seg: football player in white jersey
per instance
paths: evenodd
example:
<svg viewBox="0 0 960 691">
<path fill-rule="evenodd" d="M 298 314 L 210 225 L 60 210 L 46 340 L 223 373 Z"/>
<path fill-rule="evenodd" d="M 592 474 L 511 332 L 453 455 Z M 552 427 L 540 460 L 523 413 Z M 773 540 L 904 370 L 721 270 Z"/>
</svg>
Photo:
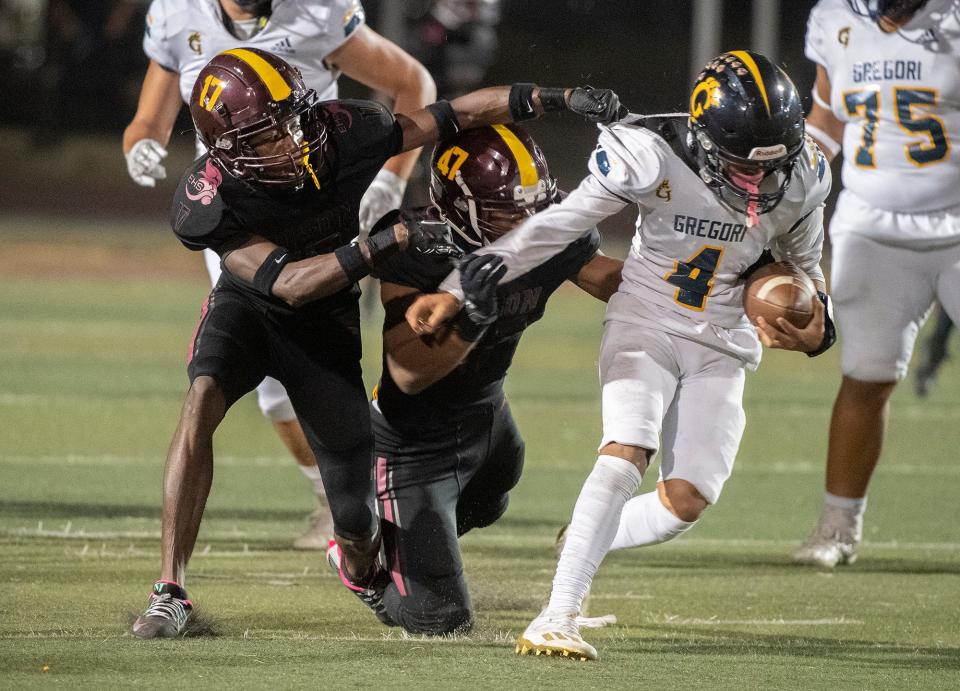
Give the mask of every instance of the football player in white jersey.
<svg viewBox="0 0 960 691">
<path fill-rule="evenodd" d="M 828 165 L 814 142 L 805 136 L 801 100 L 787 75 L 763 56 L 745 50 L 722 54 L 707 65 L 693 87 L 689 113 L 637 118 L 633 123 L 603 127 L 589 162 L 590 173 L 564 201 L 537 214 L 511 233 L 478 252 L 501 254 L 508 269 L 504 281 L 521 274 L 590 228 L 631 204 L 640 212 L 619 290 L 608 302 L 600 354 L 603 430 L 598 459 L 578 498 L 559 561 L 549 604 L 518 639 L 517 652 L 596 658 L 596 650 L 580 636 L 577 618 L 593 577 L 608 549 L 661 543 L 687 531 L 709 505 L 715 503 L 732 468 L 745 422 L 741 402 L 745 370 L 757 368 L 763 345 L 818 354 L 833 341 L 821 268 L 823 202 L 831 183 Z M 811 323 L 800 331 L 787 323 L 751 325 L 742 308 L 744 276 L 767 248 L 776 259 L 793 261 L 815 281 L 819 292 Z M 455 274 L 439 285 L 444 292 L 421 298 L 406 315 L 412 328 L 428 333 L 452 312 L 460 295 Z M 658 449 L 661 457 L 657 490 L 631 498 Z"/>
<path fill-rule="evenodd" d="M 830 229 L 832 248 L 832 289 L 842 341 L 842 381 L 834 407 L 830 428 L 825 501 L 817 526 L 794 558 L 827 567 L 853 562 L 861 538 L 868 483 L 881 451 L 891 393 L 906 373 L 916 336 L 935 297 L 954 321 L 960 318 L 960 158 L 950 150 L 960 134 L 960 4 L 955 0 L 820 0 L 809 17 L 805 54 L 818 65 L 808 131 L 831 158 L 843 151 L 842 188 Z"/>
<path fill-rule="evenodd" d="M 188 101 L 197 76 L 209 59 L 224 50 L 240 46 L 260 48 L 275 53 L 299 69 L 307 86 L 315 90 L 321 102 L 337 98 L 337 79 L 342 72 L 392 98 L 394 112 L 411 112 L 435 101 L 435 84 L 426 69 L 407 53 L 366 26 L 364 10 L 357 0 L 152 0 L 148 13 L 143 47 L 150 60 L 135 116 L 123 134 L 123 147 L 130 175 L 137 184 L 152 187 L 167 175 L 162 163 L 174 123 L 182 104 Z M 300 549 L 325 549 L 332 534 L 332 521 L 317 466 L 283 386 L 269 376 L 257 389 L 259 405 L 311 484 L 319 502 L 306 533 L 293 542 Z M 360 211 L 362 232 L 366 232 L 384 213 L 399 206 L 419 151 L 412 151 L 390 159 L 367 190 Z M 213 285 L 220 276 L 220 259 L 209 249 L 203 255 Z M 197 156 L 205 153 L 198 141 Z"/>
</svg>

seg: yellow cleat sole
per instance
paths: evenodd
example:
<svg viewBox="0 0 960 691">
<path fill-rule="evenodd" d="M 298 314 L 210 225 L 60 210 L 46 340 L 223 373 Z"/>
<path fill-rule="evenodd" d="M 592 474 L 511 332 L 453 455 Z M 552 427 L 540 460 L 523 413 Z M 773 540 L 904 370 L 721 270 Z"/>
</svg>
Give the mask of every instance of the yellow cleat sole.
<svg viewBox="0 0 960 691">
<path fill-rule="evenodd" d="M 585 662 L 594 659 L 578 651 L 573 651 L 568 649 L 556 648 L 541 645 L 537 645 L 522 639 L 515 644 L 515 653 L 519 655 L 549 656 L 553 656 Z"/>
</svg>

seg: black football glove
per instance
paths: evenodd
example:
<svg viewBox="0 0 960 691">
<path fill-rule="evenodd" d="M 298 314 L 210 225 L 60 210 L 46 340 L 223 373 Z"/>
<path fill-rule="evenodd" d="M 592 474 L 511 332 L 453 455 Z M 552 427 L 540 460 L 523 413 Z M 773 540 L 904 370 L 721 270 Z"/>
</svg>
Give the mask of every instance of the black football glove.
<svg viewBox="0 0 960 691">
<path fill-rule="evenodd" d="M 425 218 L 416 218 L 403 213 L 401 219 L 408 231 L 408 240 L 407 251 L 417 252 L 421 254 L 443 256 L 458 259 L 463 255 L 463 251 L 454 243 L 450 236 L 450 229 L 446 222 Z"/>
<path fill-rule="evenodd" d="M 618 95 L 610 89 L 597 89 L 588 86 L 575 88 L 571 93 L 568 104 L 569 110 L 582 116 L 592 122 L 606 124 L 617 121 L 626 116 L 628 109 L 620 104 Z"/>
<path fill-rule="evenodd" d="M 501 257 L 490 254 L 470 254 L 460 261 L 461 286 L 464 294 L 464 305 L 454 320 L 454 325 L 462 339 L 473 342 L 479 339 L 490 325 L 496 320 L 498 315 L 497 298 L 497 290 L 499 282 L 506 272 L 506 268 Z"/>
<path fill-rule="evenodd" d="M 366 241 L 372 267 L 376 267 L 381 260 L 403 250 L 458 258 L 463 255 L 461 249 L 450 239 L 448 226 L 443 222 L 420 218 L 397 209 L 390 211 L 378 220 L 371 229 Z M 402 224 L 405 230 L 397 228 L 397 224 Z"/>
</svg>

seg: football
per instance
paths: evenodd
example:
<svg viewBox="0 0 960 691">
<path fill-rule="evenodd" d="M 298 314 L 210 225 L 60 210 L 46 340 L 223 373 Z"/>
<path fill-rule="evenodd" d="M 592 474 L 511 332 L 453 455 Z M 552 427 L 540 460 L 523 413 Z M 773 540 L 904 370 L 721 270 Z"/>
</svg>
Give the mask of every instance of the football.
<svg viewBox="0 0 960 691">
<path fill-rule="evenodd" d="M 782 317 L 798 328 L 804 328 L 813 317 L 813 300 L 817 299 L 815 286 L 807 274 L 790 262 L 774 262 L 760 267 L 749 276 L 746 283 L 743 298 L 744 309 L 751 322 L 755 324 L 757 317 L 762 316 L 769 325 L 777 326 L 777 318 Z"/>
</svg>

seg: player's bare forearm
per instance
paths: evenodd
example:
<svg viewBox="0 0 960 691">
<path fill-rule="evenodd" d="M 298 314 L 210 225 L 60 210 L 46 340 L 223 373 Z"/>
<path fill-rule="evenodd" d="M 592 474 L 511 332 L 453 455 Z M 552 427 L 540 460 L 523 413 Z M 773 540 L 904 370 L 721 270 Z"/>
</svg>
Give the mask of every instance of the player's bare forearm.
<svg viewBox="0 0 960 691">
<path fill-rule="evenodd" d="M 436 85 L 428 70 L 414 58 L 392 42 L 365 26 L 360 29 L 345 43 L 328 57 L 328 61 L 341 69 L 344 74 L 391 99 L 394 112 L 406 114 L 419 110 L 436 100 Z M 419 149 L 393 157 L 385 164 L 385 168 L 405 180 L 409 179 L 418 157 Z"/>
<path fill-rule="evenodd" d="M 123 136 L 123 152 L 128 153 L 135 143 L 144 139 L 154 139 L 164 146 L 168 143 L 177 116 L 182 105 L 179 92 L 179 74 L 164 69 L 157 63 L 151 60 L 142 85 L 137 110 L 132 121 L 125 130 Z"/>
<path fill-rule="evenodd" d="M 475 344 L 461 338 L 451 329 L 442 326 L 432 335 L 422 336 L 415 332 L 405 320 L 407 309 L 423 294 L 413 288 L 384 281 L 381 285 L 381 298 L 384 306 L 385 316 L 383 341 L 387 364 L 393 379 L 404 393 L 416 394 L 443 378 L 462 362 Z"/>
<path fill-rule="evenodd" d="M 348 286 L 350 282 L 334 253 L 328 253 L 284 265 L 271 288 L 271 294 L 291 306 L 296 307 L 333 294 Z M 253 237 L 247 243 L 225 255 L 223 261 L 224 267 L 230 274 L 251 286 L 256 284 L 256 274 L 279 246 L 261 237 Z"/>
<path fill-rule="evenodd" d="M 454 295 L 445 292 L 420 295 L 406 311 L 405 320 L 415 334 L 423 335 L 436 333 L 444 324 L 455 316 L 460 311 L 462 304 Z"/>
<path fill-rule="evenodd" d="M 603 302 L 608 302 L 611 296 L 618 291 L 622 276 L 623 261 L 598 254 L 585 264 L 572 280 L 577 286 L 592 296 Z"/>
<path fill-rule="evenodd" d="M 839 120 L 829 108 L 831 87 L 829 77 L 823 65 L 818 65 L 816 80 L 814 87 L 815 101 L 809 114 L 806 118 L 806 129 L 830 163 L 841 152 L 844 127 L 844 123 Z"/>
<path fill-rule="evenodd" d="M 460 128 L 466 129 L 501 123 L 512 123 L 515 119 L 511 114 L 510 102 L 511 86 L 497 86 L 480 89 L 456 98 L 449 102 Z M 405 151 L 435 142 L 439 135 L 437 123 L 433 115 L 428 110 L 424 109 L 407 114 L 398 113 L 397 118 L 403 132 L 403 141 L 402 150 Z M 540 87 L 534 87 L 530 97 L 530 106 L 533 110 L 527 117 L 536 117 L 542 115 L 545 111 L 540 95 L 541 91 Z M 569 99 L 572 89 L 565 89 L 562 94 L 565 102 Z"/>
<path fill-rule="evenodd" d="M 384 336 L 384 346 L 386 353 L 386 360 L 391 376 L 401 391 L 409 395 L 415 395 L 447 376 L 465 359 L 475 344 L 461 339 L 453 329 L 443 328 L 433 335 L 421 336 L 415 335 L 406 323 L 401 323 Z"/>
</svg>

